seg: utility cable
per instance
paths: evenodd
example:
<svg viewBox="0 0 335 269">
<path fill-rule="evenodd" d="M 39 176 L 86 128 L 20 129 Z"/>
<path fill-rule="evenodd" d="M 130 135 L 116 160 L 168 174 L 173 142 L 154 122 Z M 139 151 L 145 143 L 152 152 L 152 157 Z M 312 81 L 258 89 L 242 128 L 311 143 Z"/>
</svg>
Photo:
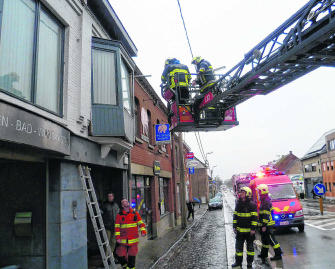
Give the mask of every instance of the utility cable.
<svg viewBox="0 0 335 269">
<path fill-rule="evenodd" d="M 185 33 L 189 48 L 192 58 L 193 60 L 193 53 L 187 30 L 185 21 L 183 15 L 181 5 L 179 0 L 177 0 L 181 17 L 183 24 Z M 195 132 L 195 134 L 198 146 L 203 159 L 205 163 L 208 163 L 206 154 L 205 154 L 202 143 L 201 138 L 199 132 Z"/>
<path fill-rule="evenodd" d="M 186 36 L 188 43 L 188 44 L 192 58 L 193 60 L 193 53 L 190 42 L 186 26 L 183 16 L 181 6 L 179 0 L 177 0 L 180 12 L 181 17 L 183 24 Z"/>
</svg>

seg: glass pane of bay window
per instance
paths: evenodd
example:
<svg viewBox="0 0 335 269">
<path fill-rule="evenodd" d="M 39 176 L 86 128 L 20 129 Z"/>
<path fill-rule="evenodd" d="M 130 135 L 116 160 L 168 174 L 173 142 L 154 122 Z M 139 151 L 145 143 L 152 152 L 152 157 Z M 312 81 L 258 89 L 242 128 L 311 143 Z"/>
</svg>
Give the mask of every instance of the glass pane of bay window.
<svg viewBox="0 0 335 269">
<path fill-rule="evenodd" d="M 123 103 L 124 107 L 130 112 L 131 112 L 131 94 L 130 89 L 131 89 L 130 85 L 131 85 L 130 77 L 130 73 L 128 70 L 128 69 L 123 60 L 121 62 L 121 79 L 122 87 Z"/>
<path fill-rule="evenodd" d="M 10 93 L 27 100 L 31 101 L 31 85 L 32 71 L 33 49 L 35 10 L 35 3 L 30 0 L 5 0 L 3 3 L 1 30 L 0 53 L 0 88 Z"/>
<path fill-rule="evenodd" d="M 117 103 L 116 86 L 115 65 L 116 65 L 115 58 L 115 52 L 109 51 L 105 51 L 94 49 L 93 48 L 92 55 L 93 85 L 93 102 L 96 104 L 103 104 L 116 105 Z"/>
<path fill-rule="evenodd" d="M 36 104 L 37 104 L 55 112 L 59 112 L 60 92 L 61 59 L 62 39 L 62 28 L 45 12 L 41 9 L 40 17 L 38 46 L 37 75 Z"/>
</svg>

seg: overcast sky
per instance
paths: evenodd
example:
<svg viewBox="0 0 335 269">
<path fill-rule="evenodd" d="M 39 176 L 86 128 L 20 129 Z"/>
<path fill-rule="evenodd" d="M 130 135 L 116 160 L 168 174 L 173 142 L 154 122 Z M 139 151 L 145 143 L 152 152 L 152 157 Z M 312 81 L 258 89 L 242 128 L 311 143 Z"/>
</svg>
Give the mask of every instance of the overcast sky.
<svg viewBox="0 0 335 269">
<path fill-rule="evenodd" d="M 218 175 L 224 179 L 230 178 L 233 174 L 252 171 L 256 170 L 259 166 L 275 159 L 280 155 L 288 154 L 290 150 L 298 157 L 302 157 L 317 139 L 325 132 L 334 128 L 335 106 L 334 68 L 321 68 L 285 86 L 266 96 L 256 96 L 237 107 L 237 115 L 240 125 L 224 132 L 213 132 L 201 133 L 202 142 L 205 152 L 215 152 L 207 156 L 211 166 L 218 165 L 214 170 L 214 175 Z M 307 0 L 206 0 L 180 0 L 194 55 L 203 57 L 210 61 L 214 67 L 227 66 L 226 70 L 220 71 L 224 73 L 242 60 L 244 55 L 305 4 Z M 153 75 L 148 80 L 156 91 L 160 95 L 160 79 L 165 59 L 169 57 L 175 57 L 190 67 L 191 72 L 195 72 L 191 63 L 191 58 L 180 15 L 177 0 L 109 0 L 138 49 L 138 57 L 133 58 L 143 73 Z M 201 160 L 200 152 L 197 145 L 194 133 L 187 133 L 184 137 L 195 153 Z"/>
</svg>

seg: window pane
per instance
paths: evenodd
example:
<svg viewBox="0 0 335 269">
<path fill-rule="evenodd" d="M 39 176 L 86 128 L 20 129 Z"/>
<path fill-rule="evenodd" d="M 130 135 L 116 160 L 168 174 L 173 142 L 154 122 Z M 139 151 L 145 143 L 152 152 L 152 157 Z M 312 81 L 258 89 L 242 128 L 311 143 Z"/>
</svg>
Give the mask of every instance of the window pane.
<svg viewBox="0 0 335 269">
<path fill-rule="evenodd" d="M 121 64 L 121 79 L 122 87 L 123 103 L 125 108 L 129 110 L 127 111 L 131 111 L 131 107 L 130 98 L 131 98 L 130 93 L 130 73 L 129 73 L 127 68 L 122 59 Z"/>
<path fill-rule="evenodd" d="M 36 104 L 37 104 L 55 112 L 59 112 L 60 92 L 61 55 L 62 33 L 62 28 L 41 9 L 40 17 L 38 46 L 37 75 Z"/>
<path fill-rule="evenodd" d="M 1 30 L 0 53 L 0 88 L 27 100 L 31 100 L 31 84 L 32 70 L 33 48 L 34 27 L 35 11 L 35 4 L 30 0 L 5 0 L 3 6 L 3 13 Z"/>
<path fill-rule="evenodd" d="M 93 49 L 93 67 L 92 65 L 93 73 L 93 102 L 99 104 L 106 104 L 115 105 L 117 104 L 116 99 L 116 89 L 115 66 L 115 52 L 110 52 L 98 50 Z"/>
</svg>

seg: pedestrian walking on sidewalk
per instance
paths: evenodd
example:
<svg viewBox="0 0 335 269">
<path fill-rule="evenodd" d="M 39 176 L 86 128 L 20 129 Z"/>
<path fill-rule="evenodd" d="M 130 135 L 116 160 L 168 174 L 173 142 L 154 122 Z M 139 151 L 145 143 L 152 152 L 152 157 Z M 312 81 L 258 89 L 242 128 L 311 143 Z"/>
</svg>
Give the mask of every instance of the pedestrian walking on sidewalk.
<svg viewBox="0 0 335 269">
<path fill-rule="evenodd" d="M 119 212 L 119 207 L 115 201 L 114 200 L 114 193 L 110 191 L 107 195 L 107 199 L 108 199 L 102 206 L 102 214 L 103 220 L 105 227 L 112 252 L 114 252 L 116 244 L 115 233 L 115 223 L 116 217 Z"/>
<path fill-rule="evenodd" d="M 192 201 L 188 201 L 187 204 L 188 211 L 188 215 L 187 219 L 188 221 L 190 217 L 192 214 L 192 220 L 194 220 L 194 202 Z"/>
<path fill-rule="evenodd" d="M 260 198 L 260 202 L 259 221 L 261 225 L 261 234 L 262 246 L 261 253 L 259 256 L 262 260 L 264 265 L 268 256 L 268 252 L 271 244 L 274 250 L 275 256 L 271 260 L 282 260 L 282 251 L 279 244 L 276 240 L 273 231 L 273 227 L 275 222 L 272 218 L 272 204 L 271 199 L 269 196 L 269 190 L 267 184 L 260 184 L 257 188 L 258 193 Z"/>
<path fill-rule="evenodd" d="M 257 208 L 255 203 L 251 199 L 251 189 L 248 187 L 243 187 L 240 189 L 239 198 L 236 204 L 233 219 L 233 228 L 236 235 L 236 242 L 235 246 L 236 250 L 235 257 L 235 262 L 232 266 L 233 268 L 242 266 L 243 256 L 243 251 L 244 243 L 246 240 L 247 246 L 247 268 L 252 268 L 252 264 L 254 259 L 255 252 L 253 243 L 255 239 L 255 233 L 258 222 L 257 221 Z"/>
<path fill-rule="evenodd" d="M 129 203 L 127 199 L 123 199 L 121 202 L 122 209 L 120 213 L 116 216 L 115 230 L 115 234 L 117 243 L 119 244 L 116 250 L 116 253 L 119 258 L 122 268 L 135 269 L 136 256 L 138 252 L 139 232 L 141 233 L 141 236 L 146 236 L 146 230 L 145 225 L 142 220 L 140 214 L 135 210 L 131 209 Z"/>
</svg>

